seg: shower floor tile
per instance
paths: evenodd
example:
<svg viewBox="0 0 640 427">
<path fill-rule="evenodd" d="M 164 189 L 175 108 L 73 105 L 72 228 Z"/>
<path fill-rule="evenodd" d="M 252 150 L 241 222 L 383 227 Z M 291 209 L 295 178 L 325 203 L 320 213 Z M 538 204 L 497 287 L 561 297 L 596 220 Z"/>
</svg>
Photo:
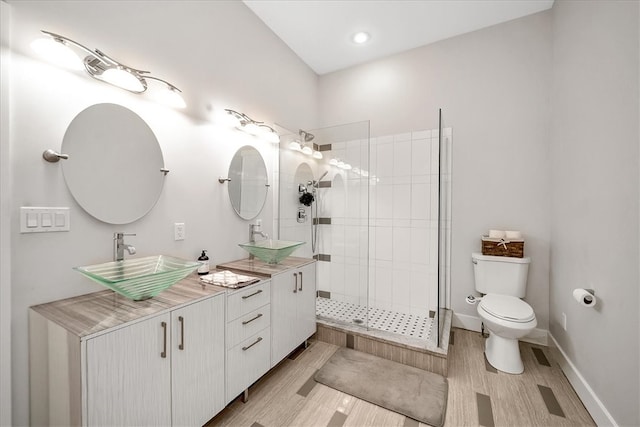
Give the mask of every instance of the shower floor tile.
<svg viewBox="0 0 640 427">
<path fill-rule="evenodd" d="M 341 322 L 366 326 L 367 320 L 369 328 L 400 334 L 406 336 L 423 339 L 429 339 L 433 326 L 433 319 L 427 316 L 422 316 L 403 313 L 398 313 L 393 311 L 375 308 L 369 308 L 354 304 L 331 299 L 318 297 L 316 300 L 316 312 L 317 316 Z"/>
</svg>

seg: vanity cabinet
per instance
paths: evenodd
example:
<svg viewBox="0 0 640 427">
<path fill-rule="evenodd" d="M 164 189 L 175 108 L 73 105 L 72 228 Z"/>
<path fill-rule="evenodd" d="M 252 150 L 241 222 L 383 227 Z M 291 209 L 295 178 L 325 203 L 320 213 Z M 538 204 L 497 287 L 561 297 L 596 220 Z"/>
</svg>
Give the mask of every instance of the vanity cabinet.
<svg viewBox="0 0 640 427">
<path fill-rule="evenodd" d="M 271 354 L 272 366 L 276 365 L 297 347 L 316 332 L 316 312 L 315 308 L 316 294 L 316 263 L 312 262 L 271 276 L 272 284 L 272 345 Z"/>
<path fill-rule="evenodd" d="M 227 298 L 226 359 L 227 372 L 226 379 L 226 403 L 230 402 L 268 371 L 271 367 L 270 347 L 271 337 L 271 284 L 269 280 L 229 293 Z"/>
<path fill-rule="evenodd" d="M 270 328 L 271 341 L 270 360 L 270 367 L 275 366 L 297 347 L 304 342 L 316 332 L 316 260 L 307 258 L 289 256 L 277 264 L 268 264 L 258 260 L 245 259 L 218 265 L 217 268 L 237 271 L 245 274 L 261 276 L 270 278 L 271 309 Z M 233 360 L 228 353 L 227 360 L 228 366 Z M 229 320 L 229 307 L 232 303 L 229 298 L 227 315 Z M 231 371 L 230 365 L 227 370 Z"/>
<path fill-rule="evenodd" d="M 225 406 L 225 293 L 200 286 L 197 277 L 175 285 L 168 291 L 148 301 L 133 302 L 105 291 L 30 308 L 30 403 L 32 425 L 66 425 L 111 426 L 203 425 Z"/>
</svg>

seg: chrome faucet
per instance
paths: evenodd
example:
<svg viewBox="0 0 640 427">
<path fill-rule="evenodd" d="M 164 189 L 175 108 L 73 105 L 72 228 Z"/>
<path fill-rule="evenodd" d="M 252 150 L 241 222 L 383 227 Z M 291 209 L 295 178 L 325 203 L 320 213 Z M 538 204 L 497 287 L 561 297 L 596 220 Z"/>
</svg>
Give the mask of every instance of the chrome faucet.
<svg viewBox="0 0 640 427">
<path fill-rule="evenodd" d="M 260 235 L 266 239 L 270 238 L 269 237 L 268 234 L 260 230 L 261 226 L 260 222 L 257 224 L 249 224 L 249 241 L 250 243 L 254 243 L 256 242 L 255 237 L 256 234 Z M 252 260 L 256 257 L 252 254 L 249 255 L 249 260 Z"/>
<path fill-rule="evenodd" d="M 124 260 L 124 250 L 126 249 L 130 255 L 136 254 L 136 250 L 134 246 L 124 243 L 124 236 L 134 236 L 137 234 L 127 234 L 120 232 L 114 234 L 114 261 L 120 261 Z"/>
<path fill-rule="evenodd" d="M 269 238 L 268 234 L 260 230 L 260 225 L 256 224 L 249 224 L 249 239 L 250 243 L 255 243 L 255 235 L 257 234 L 267 239 Z"/>
</svg>

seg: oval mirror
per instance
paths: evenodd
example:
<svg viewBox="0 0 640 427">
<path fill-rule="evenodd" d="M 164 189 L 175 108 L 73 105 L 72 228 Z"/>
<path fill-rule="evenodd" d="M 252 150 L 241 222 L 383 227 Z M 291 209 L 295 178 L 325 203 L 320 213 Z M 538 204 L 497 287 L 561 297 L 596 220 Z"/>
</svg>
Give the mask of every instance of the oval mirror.
<svg viewBox="0 0 640 427">
<path fill-rule="evenodd" d="M 228 178 L 230 179 L 228 189 L 231 203 L 236 213 L 242 218 L 248 220 L 252 219 L 258 216 L 265 204 L 269 185 L 268 183 L 266 165 L 260 153 L 254 147 L 248 146 L 242 146 L 235 154 L 231 162 L 229 169 Z"/>
<path fill-rule="evenodd" d="M 86 108 L 73 119 L 66 131 L 62 145 L 62 152 L 69 155 L 69 159 L 62 162 L 62 169 L 65 181 L 73 197 L 85 211 L 100 221 L 112 224 L 125 224 L 133 222 L 145 215 L 153 208 L 161 193 L 164 181 L 164 162 L 162 152 L 157 140 L 149 126 L 134 112 L 124 107 L 114 104 L 98 104 Z"/>
</svg>

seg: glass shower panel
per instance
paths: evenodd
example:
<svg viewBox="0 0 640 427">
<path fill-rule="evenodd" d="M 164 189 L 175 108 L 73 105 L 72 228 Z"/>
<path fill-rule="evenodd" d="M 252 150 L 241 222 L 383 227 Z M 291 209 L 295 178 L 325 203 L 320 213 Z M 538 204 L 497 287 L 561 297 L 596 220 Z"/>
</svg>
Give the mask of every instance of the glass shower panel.
<svg viewBox="0 0 640 427">
<path fill-rule="evenodd" d="M 449 294 L 450 284 L 451 236 L 452 174 L 452 129 L 445 125 L 441 108 L 439 114 L 439 130 L 438 134 L 439 150 L 438 190 L 439 194 L 438 221 L 438 285 L 437 289 L 438 295 L 437 326 L 437 341 L 439 348 L 442 344 L 446 310 L 450 305 Z"/>
<path fill-rule="evenodd" d="M 368 326 L 369 235 L 369 121 L 299 132 L 282 136 L 280 144 L 279 231 L 280 238 L 286 240 L 306 241 L 306 244 L 293 255 L 317 258 L 317 314 L 321 318 L 340 323 Z"/>
</svg>

